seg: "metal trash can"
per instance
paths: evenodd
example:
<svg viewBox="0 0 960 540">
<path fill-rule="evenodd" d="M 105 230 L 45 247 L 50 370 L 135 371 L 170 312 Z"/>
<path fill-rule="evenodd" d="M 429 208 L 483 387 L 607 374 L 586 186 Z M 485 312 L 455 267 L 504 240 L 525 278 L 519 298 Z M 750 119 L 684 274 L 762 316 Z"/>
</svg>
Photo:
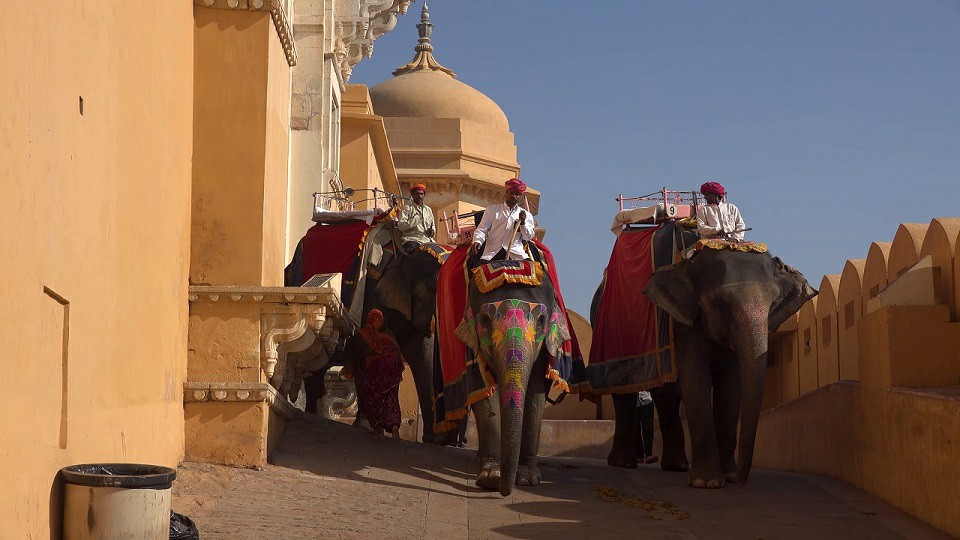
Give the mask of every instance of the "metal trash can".
<svg viewBox="0 0 960 540">
<path fill-rule="evenodd" d="M 87 464 L 64 467 L 61 471 L 65 483 L 63 532 L 65 540 L 94 539 L 168 540 L 170 532 L 171 489 L 177 470 L 167 467 L 142 464 L 112 463 L 108 464 Z"/>
</svg>

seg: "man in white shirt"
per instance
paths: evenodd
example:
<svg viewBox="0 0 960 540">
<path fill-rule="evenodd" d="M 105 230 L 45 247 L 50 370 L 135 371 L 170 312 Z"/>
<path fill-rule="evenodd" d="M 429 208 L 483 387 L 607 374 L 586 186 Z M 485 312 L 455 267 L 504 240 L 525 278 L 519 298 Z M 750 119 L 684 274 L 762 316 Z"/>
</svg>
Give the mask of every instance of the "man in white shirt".
<svg viewBox="0 0 960 540">
<path fill-rule="evenodd" d="M 482 261 L 506 259 L 508 254 L 511 260 L 522 260 L 528 258 L 523 242 L 531 240 L 534 236 L 534 221 L 520 206 L 520 200 L 526 189 L 526 184 L 514 177 L 506 182 L 504 203 L 492 205 L 485 210 L 482 218 L 474 233 L 474 241 L 470 251 L 475 254 L 485 242 L 485 247 L 481 256 Z"/>
<path fill-rule="evenodd" d="M 421 183 L 413 185 L 410 192 L 412 200 L 404 205 L 397 219 L 398 227 L 401 234 L 401 241 L 404 248 L 408 252 L 422 244 L 435 243 L 435 222 L 433 213 L 431 208 L 423 203 L 426 193 L 426 186 Z"/>
<path fill-rule="evenodd" d="M 700 190 L 708 203 L 697 208 L 697 224 L 698 232 L 702 238 L 716 238 L 743 241 L 746 227 L 738 209 L 735 205 L 725 202 L 726 192 L 724 187 L 718 182 L 709 182 L 702 184 Z"/>
</svg>

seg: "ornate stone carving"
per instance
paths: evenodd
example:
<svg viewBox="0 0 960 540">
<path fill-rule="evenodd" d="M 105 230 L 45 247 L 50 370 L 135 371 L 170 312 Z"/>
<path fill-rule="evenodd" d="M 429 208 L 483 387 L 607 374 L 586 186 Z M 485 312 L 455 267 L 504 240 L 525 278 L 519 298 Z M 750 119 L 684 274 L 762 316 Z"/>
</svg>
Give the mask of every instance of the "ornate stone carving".
<svg viewBox="0 0 960 540">
<path fill-rule="evenodd" d="M 239 9 L 253 11 L 264 11 L 269 12 L 284 50 L 288 65 L 292 67 L 296 65 L 297 55 L 294 43 L 292 28 L 282 0 L 194 0 L 194 5 L 198 6 L 221 9 Z"/>
<path fill-rule="evenodd" d="M 265 402 L 275 412 L 287 419 L 291 419 L 295 413 L 295 409 L 292 404 L 278 394 L 276 390 L 267 384 L 263 383 L 227 383 L 205 382 L 186 382 L 184 386 L 184 403 L 193 403 L 222 402 L 228 403 L 253 402 Z"/>
<path fill-rule="evenodd" d="M 335 346 L 341 329 L 350 327 L 337 293 L 331 286 L 318 287 L 191 286 L 189 293 L 190 302 L 231 304 L 244 303 L 260 305 L 260 366 L 266 378 L 277 388 L 289 392 L 302 378 L 303 362 L 316 363 L 315 359 L 297 357 L 291 366 L 287 360 L 290 355 L 309 349 L 320 335 L 322 348 L 315 354 L 323 354 L 323 363 L 327 361 Z"/>
<path fill-rule="evenodd" d="M 344 82 L 349 81 L 353 67 L 361 61 L 364 57 L 368 58 L 372 55 L 374 42 L 380 37 L 394 28 L 397 23 L 397 17 L 406 13 L 412 0 L 360 0 L 357 15 L 350 17 L 339 17 L 334 24 L 336 38 L 333 51 Z"/>
</svg>

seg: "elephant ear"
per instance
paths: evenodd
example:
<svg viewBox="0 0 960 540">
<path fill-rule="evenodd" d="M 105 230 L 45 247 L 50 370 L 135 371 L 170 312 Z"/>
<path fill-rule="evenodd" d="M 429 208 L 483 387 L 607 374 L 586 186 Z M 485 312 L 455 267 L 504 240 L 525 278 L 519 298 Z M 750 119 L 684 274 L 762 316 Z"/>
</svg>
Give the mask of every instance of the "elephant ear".
<svg viewBox="0 0 960 540">
<path fill-rule="evenodd" d="M 689 274 L 690 262 L 684 261 L 676 264 L 662 268 L 653 273 L 646 286 L 644 292 L 652 303 L 663 309 L 676 321 L 691 327 L 699 314 L 699 306 Z"/>
<path fill-rule="evenodd" d="M 376 287 L 376 291 L 380 307 L 393 310 L 399 313 L 409 321 L 412 317 L 412 304 L 413 282 L 412 276 L 406 265 L 394 263 L 385 270 Z"/>
<path fill-rule="evenodd" d="M 564 344 L 571 339 L 570 333 L 567 324 L 567 318 L 565 313 L 560 309 L 558 305 L 554 305 L 553 309 L 544 318 L 545 325 L 544 332 L 544 346 L 552 358 L 558 358 L 563 352 Z M 539 317 L 539 313 L 534 318 Z"/>
<path fill-rule="evenodd" d="M 768 321 L 769 332 L 775 332 L 787 319 L 798 311 L 810 299 L 817 295 L 818 291 L 812 288 L 801 273 L 783 262 L 777 257 L 773 257 L 774 274 L 780 293 L 771 306 Z"/>
</svg>

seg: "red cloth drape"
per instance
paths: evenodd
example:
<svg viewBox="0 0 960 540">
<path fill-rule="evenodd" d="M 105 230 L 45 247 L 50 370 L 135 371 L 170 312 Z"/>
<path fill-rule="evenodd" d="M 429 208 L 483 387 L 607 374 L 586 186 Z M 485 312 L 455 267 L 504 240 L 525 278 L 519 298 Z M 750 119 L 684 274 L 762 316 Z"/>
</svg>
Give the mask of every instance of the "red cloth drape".
<svg viewBox="0 0 960 540">
<path fill-rule="evenodd" d="M 658 349 L 656 307 L 642 291 L 654 271 L 653 238 L 656 228 L 651 228 L 620 235 L 615 245 L 607 267 L 605 288 L 600 305 L 599 313 L 594 325 L 594 334 L 590 354 L 590 365 L 651 353 Z"/>
<path fill-rule="evenodd" d="M 462 378 L 466 363 L 466 349 L 464 343 L 456 337 L 455 332 L 463 317 L 467 300 L 467 281 L 465 271 L 465 262 L 469 254 L 469 247 L 465 245 L 453 250 L 441 268 L 438 277 L 437 302 L 437 334 L 440 344 L 440 354 L 443 376 L 443 382 L 445 386 Z"/>
<path fill-rule="evenodd" d="M 360 252 L 361 244 L 365 233 L 370 226 L 365 221 L 353 221 L 339 224 L 317 224 L 310 228 L 302 239 L 303 255 L 301 278 L 301 283 L 316 274 L 335 273 L 343 273 L 345 280 Z"/>
</svg>

